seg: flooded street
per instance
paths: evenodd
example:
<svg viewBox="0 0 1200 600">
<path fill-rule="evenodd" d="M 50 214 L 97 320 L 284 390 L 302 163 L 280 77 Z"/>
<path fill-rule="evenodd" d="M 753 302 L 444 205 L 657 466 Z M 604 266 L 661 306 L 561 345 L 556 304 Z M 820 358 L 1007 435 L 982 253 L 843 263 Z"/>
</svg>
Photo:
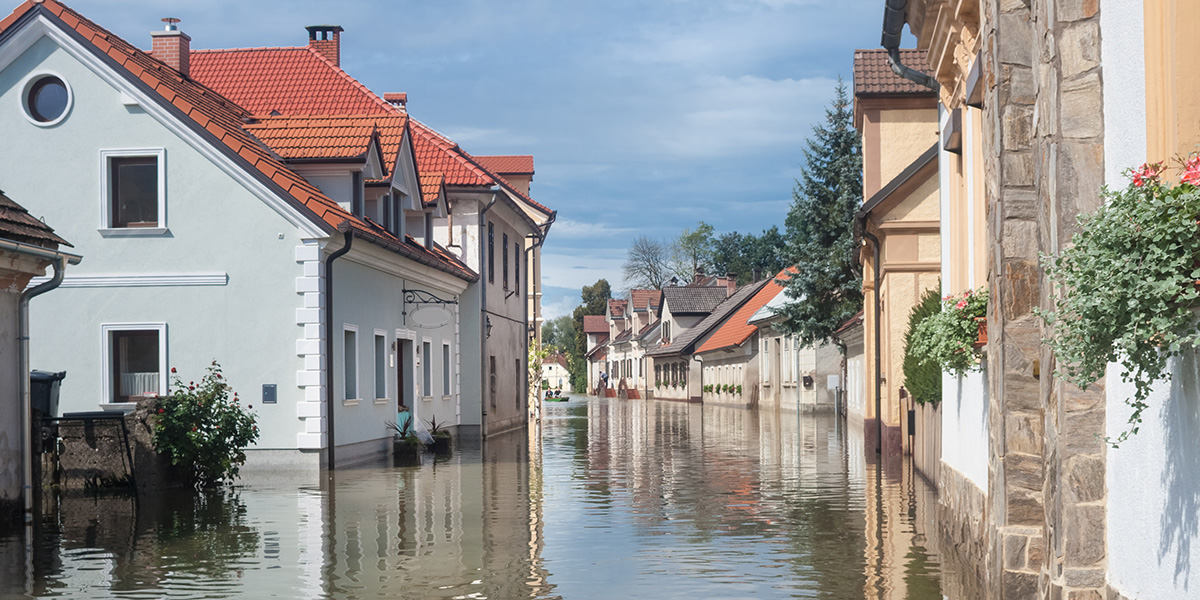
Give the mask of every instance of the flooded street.
<svg viewBox="0 0 1200 600">
<path fill-rule="evenodd" d="M 0 538 L 0 597 L 125 598 L 191 597 L 358 598 L 866 598 L 967 599 L 936 547 L 933 493 L 901 464 L 880 472 L 862 456 L 862 441 L 830 417 L 661 402 L 583 399 L 546 405 L 540 436 L 508 436 L 416 466 L 367 466 L 338 472 L 333 485 L 296 488 L 296 482 L 249 476 L 230 493 L 136 501 L 127 497 L 70 499 L 42 530 L 32 560 L 27 562 L 20 538 Z"/>
</svg>

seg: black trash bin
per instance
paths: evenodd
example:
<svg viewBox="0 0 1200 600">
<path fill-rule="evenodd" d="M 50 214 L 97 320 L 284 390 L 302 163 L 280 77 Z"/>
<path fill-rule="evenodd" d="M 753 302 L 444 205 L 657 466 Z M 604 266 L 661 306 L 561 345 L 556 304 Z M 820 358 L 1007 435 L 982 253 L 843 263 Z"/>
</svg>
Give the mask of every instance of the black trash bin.
<svg viewBox="0 0 1200 600">
<path fill-rule="evenodd" d="M 66 377 L 66 372 L 52 372 L 33 370 L 30 375 L 30 388 L 31 404 L 34 410 L 40 413 L 40 417 L 58 417 L 60 381 Z"/>
</svg>

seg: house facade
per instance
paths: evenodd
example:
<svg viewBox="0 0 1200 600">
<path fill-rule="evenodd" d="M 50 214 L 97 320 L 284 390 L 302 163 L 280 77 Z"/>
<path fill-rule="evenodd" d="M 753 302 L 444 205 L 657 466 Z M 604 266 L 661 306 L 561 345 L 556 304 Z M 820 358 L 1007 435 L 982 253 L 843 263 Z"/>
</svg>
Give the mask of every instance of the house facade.
<svg viewBox="0 0 1200 600">
<path fill-rule="evenodd" d="M 894 457 L 912 453 L 916 432 L 910 430 L 907 415 L 914 407 L 903 391 L 903 343 L 911 311 L 926 290 L 937 288 L 940 272 L 938 150 L 938 111 L 933 91 L 898 76 L 889 67 L 887 54 L 881 50 L 860 50 L 855 52 L 855 124 L 862 138 L 864 204 L 855 217 L 862 242 L 859 259 L 863 267 L 865 388 L 868 395 L 864 424 L 864 437 L 868 453 Z M 922 51 L 902 51 L 911 61 L 925 56 Z M 921 440 L 938 435 L 934 432 L 923 432 Z"/>
<path fill-rule="evenodd" d="M 96 257 L 63 281 L 62 297 L 49 296 L 31 315 L 45 334 L 32 350 L 34 365 L 70 373 L 62 386 L 62 410 L 128 410 L 137 398 L 167 393 L 170 367 L 193 379 L 214 359 L 260 419 L 261 439 L 249 452 L 248 467 L 313 469 L 385 453 L 392 437 L 384 425 L 405 408 L 421 420 L 450 424 L 465 435 L 490 423 L 500 430 L 525 423 L 526 302 L 523 294 L 487 298 L 488 279 L 523 282 L 524 237 L 537 228 L 501 185 L 481 194 L 494 207 L 495 237 L 511 240 L 503 248 L 440 244 L 435 224 L 453 214 L 454 180 L 418 162 L 426 131 L 401 110 L 369 92 L 337 66 L 335 45 L 313 43 L 341 28 L 310 28 L 309 47 L 244 51 L 190 51 L 190 37 L 175 29 L 153 33 L 153 56 L 52 0 L 26 4 L 0 23 L 0 79 L 5 81 L 0 118 L 15 143 L 0 150 L 0 177 L 16 195 L 53 199 L 28 207 L 79 240 L 78 248 Z M 492 401 L 504 393 L 506 410 L 487 414 L 481 398 L 487 379 L 480 367 L 491 340 L 491 353 L 517 363 L 497 367 Z M 66 104 L 50 120 L 30 109 L 30 92 L 46 84 L 66 90 Z M 298 76 L 301 60 L 320 68 Z"/>
<path fill-rule="evenodd" d="M 21 515 L 32 517 L 26 510 L 30 505 L 24 495 L 25 486 L 32 475 L 32 439 L 28 434 L 32 429 L 32 411 L 29 405 L 29 373 L 28 340 L 31 333 L 25 307 L 31 304 L 34 297 L 54 289 L 59 283 L 56 279 L 31 288 L 30 282 L 51 267 L 56 274 L 64 274 L 69 264 L 79 264 L 80 256 L 59 249 L 70 244 L 42 221 L 29 214 L 27 210 L 0 191 L 0 314 L 3 318 L 0 322 L 0 406 L 0 530 L 16 523 Z"/>
<path fill-rule="evenodd" d="M 609 325 L 604 315 L 584 315 L 583 320 L 583 328 L 586 346 L 584 356 L 586 362 L 587 380 L 587 395 L 596 394 L 601 382 L 600 373 L 605 372 L 607 359 L 607 341 L 609 337 Z"/>
<path fill-rule="evenodd" d="M 1172 381 L 1158 383 L 1135 436 L 1113 448 L 1104 441 L 1128 426 L 1130 386 L 1112 364 L 1107 379 L 1082 391 L 1053 375 L 1056 357 L 1042 339 L 1051 333 L 1034 312 L 1060 293 L 1049 285 L 1040 257 L 1061 251 L 1079 227 L 1076 217 L 1099 207 L 1101 186 L 1125 187 L 1124 170 L 1141 164 L 1190 156 L 1200 144 L 1200 111 L 1193 99 L 1200 39 L 1191 33 L 1200 22 L 1200 5 L 1186 1 L 968 3 L 928 0 L 917 3 L 890 2 L 885 24 L 884 46 L 894 48 L 905 23 L 928 53 L 927 61 L 904 65 L 936 82 L 944 140 L 958 128 L 963 148 L 942 165 L 943 238 L 943 284 L 989 287 L 987 367 L 977 381 L 963 381 L 965 392 L 944 388 L 942 425 L 945 437 L 938 488 L 942 534 L 976 571 L 992 598 L 1181 598 L 1196 595 L 1187 567 L 1200 563 L 1200 547 L 1186 542 L 1199 534 L 1194 522 L 1180 521 L 1200 492 L 1200 478 L 1180 470 L 1190 453 L 1179 445 L 1200 433 L 1194 414 L 1199 395 L 1188 382 L 1195 378 L 1190 356 L 1172 365 Z"/>
<path fill-rule="evenodd" d="M 778 326 L 779 318 L 774 310 L 788 300 L 786 294 L 777 293 L 748 318 L 748 324 L 756 328 L 756 337 L 752 342 L 757 344 L 758 360 L 758 405 L 764 408 L 795 410 L 807 412 L 833 411 L 843 390 L 842 353 L 836 344 L 802 345 L 798 336 L 785 334 Z M 769 284 L 760 294 L 768 294 L 778 284 Z"/>
</svg>

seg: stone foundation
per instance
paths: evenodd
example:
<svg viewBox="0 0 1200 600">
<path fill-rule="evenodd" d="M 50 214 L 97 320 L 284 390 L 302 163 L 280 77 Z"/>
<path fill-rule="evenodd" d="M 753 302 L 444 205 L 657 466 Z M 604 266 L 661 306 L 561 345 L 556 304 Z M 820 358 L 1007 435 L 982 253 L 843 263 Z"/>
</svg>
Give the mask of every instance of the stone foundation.
<svg viewBox="0 0 1200 600">
<path fill-rule="evenodd" d="M 954 554 L 966 575 L 970 575 L 981 585 L 985 581 L 988 546 L 986 528 L 988 523 L 986 498 L 983 491 L 959 472 L 939 461 L 937 521 L 945 552 Z"/>
</svg>

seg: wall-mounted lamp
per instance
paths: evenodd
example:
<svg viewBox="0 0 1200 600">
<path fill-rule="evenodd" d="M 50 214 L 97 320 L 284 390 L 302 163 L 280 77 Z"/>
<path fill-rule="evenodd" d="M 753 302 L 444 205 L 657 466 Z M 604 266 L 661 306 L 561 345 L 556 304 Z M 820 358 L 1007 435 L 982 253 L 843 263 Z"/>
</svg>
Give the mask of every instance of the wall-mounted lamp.
<svg viewBox="0 0 1200 600">
<path fill-rule="evenodd" d="M 802 379 L 805 388 L 811 388 L 814 383 L 814 378 L 810 375 L 805 375 Z"/>
<path fill-rule="evenodd" d="M 487 338 L 490 338 L 491 333 L 493 326 L 490 319 L 490 315 L 485 318 L 485 333 Z"/>
</svg>

